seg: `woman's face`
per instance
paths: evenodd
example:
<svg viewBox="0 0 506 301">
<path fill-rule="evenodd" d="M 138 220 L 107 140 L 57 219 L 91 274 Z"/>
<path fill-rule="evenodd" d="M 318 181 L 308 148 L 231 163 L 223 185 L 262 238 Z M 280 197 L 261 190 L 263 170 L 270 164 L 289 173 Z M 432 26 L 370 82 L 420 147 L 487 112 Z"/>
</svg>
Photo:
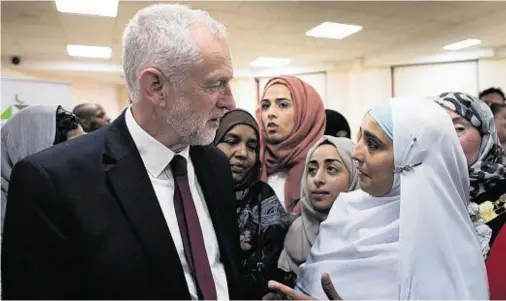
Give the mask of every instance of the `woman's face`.
<svg viewBox="0 0 506 301">
<path fill-rule="evenodd" d="M 261 102 L 262 116 L 262 120 L 269 144 L 277 144 L 284 141 L 292 134 L 295 123 L 295 110 L 293 100 L 289 89 L 285 85 L 279 84 L 275 84 L 266 89 L 264 97 Z"/>
<path fill-rule="evenodd" d="M 453 111 L 448 109 L 445 109 L 450 116 L 454 125 L 455 130 L 457 134 L 461 145 L 465 154 L 468 166 L 470 166 L 476 162 L 478 158 L 481 142 L 481 136 L 478 129 L 477 129 L 468 121 L 464 118 Z"/>
<path fill-rule="evenodd" d="M 318 211 L 324 211 L 330 209 L 332 205 L 340 193 L 348 191 L 350 183 L 350 177 L 349 172 L 346 167 L 335 146 L 328 144 L 322 144 L 313 153 L 307 167 L 307 181 L 308 193 L 312 203 Z"/>
<path fill-rule="evenodd" d="M 254 129 L 247 125 L 240 124 L 235 126 L 230 130 L 226 134 L 222 139 L 217 146 L 220 150 L 224 152 L 229 159 L 231 167 L 233 179 L 235 183 L 242 181 L 247 174 L 255 164 L 257 159 L 256 152 L 258 145 L 258 141 Z"/>
<path fill-rule="evenodd" d="M 393 142 L 386 134 L 372 116 L 368 114 L 364 117 L 361 127 L 357 144 L 352 156 L 358 163 L 359 177 L 360 188 L 371 195 L 378 197 L 387 194 L 391 189 L 394 177 L 394 163 Z"/>
</svg>

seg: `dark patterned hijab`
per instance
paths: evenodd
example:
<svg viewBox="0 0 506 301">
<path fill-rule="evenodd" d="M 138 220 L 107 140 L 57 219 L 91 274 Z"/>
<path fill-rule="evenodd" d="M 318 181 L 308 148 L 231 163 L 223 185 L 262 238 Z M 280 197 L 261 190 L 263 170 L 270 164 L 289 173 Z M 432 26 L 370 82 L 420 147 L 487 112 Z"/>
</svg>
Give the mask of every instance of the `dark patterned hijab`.
<svg viewBox="0 0 506 301">
<path fill-rule="evenodd" d="M 480 132 L 481 138 L 481 143 L 477 161 L 469 167 L 470 186 L 470 195 L 472 200 L 478 197 L 494 186 L 500 181 L 506 179 L 506 169 L 505 154 L 498 137 L 493 115 L 489 107 L 481 100 L 466 93 L 456 92 L 448 92 L 440 95 L 436 102 L 445 108 L 453 111 L 467 120 Z"/>
<path fill-rule="evenodd" d="M 292 220 L 291 215 L 285 211 L 282 205 L 271 187 L 260 180 L 260 144 L 256 150 L 256 163 L 246 175 L 243 180 L 235 184 L 235 189 L 237 202 L 236 207 L 242 254 L 241 265 L 245 279 L 245 288 L 250 299 L 261 299 L 267 286 L 266 281 L 274 278 L 277 265 L 277 260 L 282 249 L 285 235 Z M 256 121 L 251 114 L 243 110 L 236 109 L 225 114 L 221 121 L 214 142 L 215 146 L 221 143 L 228 132 L 238 125 L 246 125 L 252 127 L 259 141 L 260 136 Z"/>
</svg>

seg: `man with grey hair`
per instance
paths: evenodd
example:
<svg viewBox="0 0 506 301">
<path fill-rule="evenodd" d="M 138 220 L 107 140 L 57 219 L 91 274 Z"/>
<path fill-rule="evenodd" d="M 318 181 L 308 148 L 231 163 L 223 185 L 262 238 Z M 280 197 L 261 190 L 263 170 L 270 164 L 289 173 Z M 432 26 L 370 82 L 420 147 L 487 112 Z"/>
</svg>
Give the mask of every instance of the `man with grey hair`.
<svg viewBox="0 0 506 301">
<path fill-rule="evenodd" d="M 143 8 L 131 19 L 123 34 L 123 64 L 131 105 L 108 127 L 24 159 L 15 166 L 11 177 L 2 248 L 3 299 L 242 299 L 241 275 L 239 271 L 240 249 L 232 176 L 227 158 L 217 149 L 207 145 L 213 141 L 221 117 L 235 105 L 228 82 L 233 76 L 231 59 L 224 26 L 204 12 L 176 4 L 164 4 Z"/>
</svg>

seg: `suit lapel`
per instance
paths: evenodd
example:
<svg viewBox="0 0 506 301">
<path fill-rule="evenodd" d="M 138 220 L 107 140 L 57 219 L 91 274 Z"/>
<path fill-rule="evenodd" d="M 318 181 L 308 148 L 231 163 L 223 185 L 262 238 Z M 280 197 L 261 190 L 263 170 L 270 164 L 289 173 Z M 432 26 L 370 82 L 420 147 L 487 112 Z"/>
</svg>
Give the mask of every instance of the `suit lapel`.
<svg viewBox="0 0 506 301">
<path fill-rule="evenodd" d="M 215 225 L 219 225 L 219 206 L 216 202 L 219 191 L 216 191 L 216 185 L 220 185 L 216 179 L 213 169 L 209 166 L 208 162 L 209 158 L 206 158 L 205 152 L 203 148 L 198 146 L 194 146 L 190 148 L 190 155 L 199 184 L 201 186 L 208 209 L 217 235 L 221 235 L 221 229 Z"/>
<path fill-rule="evenodd" d="M 154 267 L 160 274 L 163 282 L 167 283 L 177 281 L 174 273 L 180 273 L 183 287 L 186 289 L 183 270 L 179 260 L 178 254 L 152 185 L 145 167 L 134 143 L 127 129 L 124 114 L 122 114 L 109 128 L 106 137 L 106 148 L 104 156 L 104 169 L 113 192 L 124 212 L 137 238 L 145 247 L 147 253 L 152 261 Z M 174 291 L 166 293 L 174 295 Z"/>
<path fill-rule="evenodd" d="M 219 181 L 216 181 L 216 175 L 211 165 L 210 166 L 203 147 L 198 146 L 190 147 L 190 154 L 198 181 L 204 195 L 205 201 L 211 217 L 216 235 L 220 244 L 220 251 L 222 251 L 220 242 L 225 241 L 224 233 L 222 228 L 222 224 L 220 221 L 220 204 L 218 204 L 220 199 Z"/>
<path fill-rule="evenodd" d="M 227 201 L 233 204 L 227 204 L 235 207 L 235 194 L 228 195 L 224 192 L 230 190 L 230 187 L 225 187 L 226 183 L 223 179 L 223 171 L 217 171 L 209 161 L 215 159 L 206 147 L 196 146 L 190 148 L 190 154 L 198 181 L 201 187 L 210 214 L 217 238 L 220 252 L 220 261 L 224 264 L 228 285 L 230 299 L 243 299 L 243 295 L 241 277 L 239 273 L 240 266 L 239 259 L 240 253 L 238 228 L 236 220 L 235 209 L 233 213 L 223 211 L 223 206 L 220 202 Z M 235 226 L 235 229 L 230 228 Z"/>
<path fill-rule="evenodd" d="M 220 213 L 220 206 L 219 201 L 222 200 L 221 187 L 223 184 L 218 180 L 218 175 L 209 163 L 210 158 L 206 154 L 204 148 L 200 146 L 194 146 L 190 148 L 190 154 L 198 181 L 203 193 L 218 241 L 222 258 L 227 258 L 229 254 L 228 247 L 224 246 L 228 241 L 227 234 L 227 230 L 224 226 L 223 217 Z"/>
</svg>

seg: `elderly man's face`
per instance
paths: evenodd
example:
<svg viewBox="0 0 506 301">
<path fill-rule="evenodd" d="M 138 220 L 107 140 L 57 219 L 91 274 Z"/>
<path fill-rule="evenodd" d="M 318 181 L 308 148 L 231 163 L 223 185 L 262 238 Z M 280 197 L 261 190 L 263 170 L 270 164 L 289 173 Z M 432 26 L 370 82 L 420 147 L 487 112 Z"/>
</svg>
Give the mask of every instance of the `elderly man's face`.
<svg viewBox="0 0 506 301">
<path fill-rule="evenodd" d="M 189 70 L 187 80 L 175 91 L 176 99 L 168 108 L 166 116 L 166 121 L 181 137 L 183 143 L 194 145 L 205 145 L 213 142 L 221 118 L 227 110 L 232 110 L 235 106 L 229 83 L 233 76 L 232 64 L 227 40 L 214 37 L 207 33 L 197 33 L 196 37 L 200 53 L 201 62 Z"/>
</svg>

